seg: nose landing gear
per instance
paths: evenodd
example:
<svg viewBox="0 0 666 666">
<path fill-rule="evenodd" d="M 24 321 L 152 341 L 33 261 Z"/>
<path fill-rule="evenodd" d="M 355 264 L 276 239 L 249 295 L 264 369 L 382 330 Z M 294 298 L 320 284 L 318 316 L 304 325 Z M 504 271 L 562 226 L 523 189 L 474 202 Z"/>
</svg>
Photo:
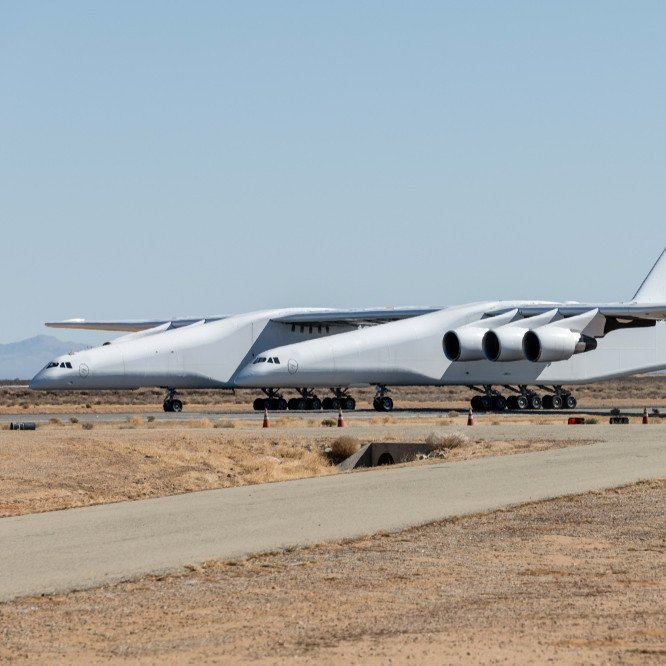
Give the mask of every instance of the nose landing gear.
<svg viewBox="0 0 666 666">
<path fill-rule="evenodd" d="M 383 385 L 378 385 L 376 389 L 376 394 L 373 402 L 373 406 L 376 411 L 383 412 L 389 412 L 393 410 L 393 401 L 387 394 L 391 390 Z"/>
<path fill-rule="evenodd" d="M 172 388 L 168 388 L 166 396 L 163 403 L 163 410 L 166 412 L 181 412 L 183 408 L 183 404 L 181 400 L 175 398 L 176 391 Z"/>
</svg>

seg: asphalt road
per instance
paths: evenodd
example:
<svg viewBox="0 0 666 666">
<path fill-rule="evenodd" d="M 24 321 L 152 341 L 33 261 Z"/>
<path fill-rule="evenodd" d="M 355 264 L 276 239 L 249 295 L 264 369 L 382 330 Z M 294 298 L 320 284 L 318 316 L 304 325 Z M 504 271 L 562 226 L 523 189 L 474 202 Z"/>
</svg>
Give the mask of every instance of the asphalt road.
<svg viewBox="0 0 666 666">
<path fill-rule="evenodd" d="M 393 531 L 457 515 L 479 512 L 552 497 L 622 485 L 644 479 L 666 476 L 666 427 L 635 426 L 630 429 L 605 427 L 608 441 L 542 452 L 478 459 L 463 462 L 393 468 L 328 477 L 194 493 L 149 500 L 127 502 L 0 519 L 0 600 L 41 593 L 65 592 L 133 578 L 149 573 L 164 573 L 214 558 L 230 559 L 264 551 L 354 537 L 378 531 Z"/>
<path fill-rule="evenodd" d="M 247 411 L 225 411 L 219 410 L 195 412 L 186 410 L 180 413 L 166 413 L 162 411 L 150 412 L 139 412 L 135 411 L 98 413 L 78 411 L 57 413 L 53 412 L 19 413 L 0 414 L 0 424 L 7 424 L 11 422 L 27 422 L 45 423 L 55 416 L 61 420 L 68 420 L 73 417 L 82 420 L 98 422 L 122 422 L 137 415 L 141 418 L 153 417 L 157 421 L 169 422 L 208 418 L 213 420 L 222 418 L 260 422 L 263 417 L 263 412 Z M 489 416 L 495 418 L 506 416 L 561 416 L 565 421 L 567 417 L 586 414 L 606 419 L 610 416 L 612 406 L 606 407 L 581 405 L 574 410 L 505 411 L 501 413 L 489 412 L 479 412 L 477 416 Z M 389 414 L 396 419 L 416 419 L 422 416 L 445 416 L 451 409 L 426 408 L 410 409 L 397 407 Z M 337 411 L 273 411 L 269 412 L 271 418 L 309 417 L 333 418 L 337 417 Z M 377 412 L 373 409 L 359 409 L 351 412 L 344 412 L 344 419 L 365 418 L 372 416 L 383 416 L 387 414 Z M 639 416 L 643 411 L 643 405 L 621 407 L 622 415 Z M 656 405 L 661 413 L 666 413 L 666 405 Z M 456 409 L 461 414 L 466 414 L 468 409 Z M 655 405 L 650 405 L 649 412 Z"/>
</svg>

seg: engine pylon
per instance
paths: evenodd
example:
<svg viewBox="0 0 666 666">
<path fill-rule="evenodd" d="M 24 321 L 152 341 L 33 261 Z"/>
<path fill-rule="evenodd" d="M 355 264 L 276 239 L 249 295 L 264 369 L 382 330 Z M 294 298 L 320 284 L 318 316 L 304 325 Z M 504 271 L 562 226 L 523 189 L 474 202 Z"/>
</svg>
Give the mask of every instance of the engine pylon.
<svg viewBox="0 0 666 666">
<path fill-rule="evenodd" d="M 267 409 L 265 406 L 264 410 L 263 423 L 262 427 L 265 428 L 269 428 L 270 426 L 270 421 Z"/>
</svg>

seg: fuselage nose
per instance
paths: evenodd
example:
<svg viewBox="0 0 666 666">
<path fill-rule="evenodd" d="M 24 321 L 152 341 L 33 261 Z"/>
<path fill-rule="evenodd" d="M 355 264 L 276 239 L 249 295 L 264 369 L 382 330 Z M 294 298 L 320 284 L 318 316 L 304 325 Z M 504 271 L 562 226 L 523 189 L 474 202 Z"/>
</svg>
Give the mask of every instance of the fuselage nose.
<svg viewBox="0 0 666 666">
<path fill-rule="evenodd" d="M 38 390 L 49 389 L 62 389 L 75 388 L 77 379 L 81 373 L 82 359 L 77 358 L 75 361 L 73 354 L 59 357 L 50 362 L 32 378 L 29 384 L 29 388 Z"/>
<path fill-rule="evenodd" d="M 280 385 L 280 379 L 288 374 L 287 364 L 281 362 L 280 357 L 269 351 L 261 354 L 250 363 L 243 367 L 236 377 L 235 382 L 236 386 L 249 387 L 275 387 Z"/>
</svg>

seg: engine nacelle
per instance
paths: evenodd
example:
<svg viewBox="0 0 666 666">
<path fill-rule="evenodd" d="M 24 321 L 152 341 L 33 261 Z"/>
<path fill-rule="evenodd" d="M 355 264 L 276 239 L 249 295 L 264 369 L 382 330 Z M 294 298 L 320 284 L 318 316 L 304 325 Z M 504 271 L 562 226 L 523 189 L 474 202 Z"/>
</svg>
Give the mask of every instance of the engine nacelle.
<svg viewBox="0 0 666 666">
<path fill-rule="evenodd" d="M 482 348 L 482 341 L 484 334 L 489 330 L 485 328 L 469 327 L 465 326 L 455 330 L 449 331 L 444 335 L 443 342 L 444 353 L 448 360 L 453 361 L 470 361 L 481 360 L 485 357 Z"/>
<path fill-rule="evenodd" d="M 596 339 L 568 329 L 545 326 L 540 329 L 530 330 L 525 333 L 523 340 L 523 350 L 525 358 L 533 362 L 551 362 L 567 360 L 575 354 L 582 353 L 596 349 L 597 345 Z"/>
<path fill-rule="evenodd" d="M 443 339 L 443 348 L 446 358 L 452 362 L 459 361 L 473 361 L 485 359 L 482 345 L 483 336 L 490 330 L 505 325 L 514 320 L 518 313 L 517 308 L 509 311 L 466 324 L 456 329 L 446 332 Z"/>
<path fill-rule="evenodd" d="M 502 362 L 524 360 L 523 345 L 523 338 L 526 332 L 524 328 L 520 327 L 502 327 L 496 330 L 490 330 L 483 336 L 482 347 L 485 356 L 488 360 L 496 362 Z"/>
</svg>

